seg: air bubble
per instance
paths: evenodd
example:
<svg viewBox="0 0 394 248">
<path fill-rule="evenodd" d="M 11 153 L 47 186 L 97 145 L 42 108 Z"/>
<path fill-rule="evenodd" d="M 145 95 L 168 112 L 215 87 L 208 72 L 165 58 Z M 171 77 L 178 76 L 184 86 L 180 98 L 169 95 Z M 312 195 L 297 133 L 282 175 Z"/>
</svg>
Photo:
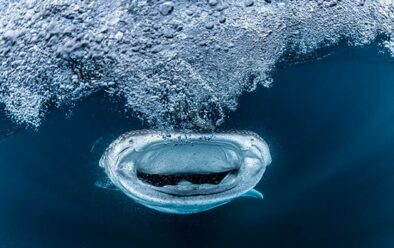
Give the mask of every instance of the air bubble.
<svg viewBox="0 0 394 248">
<path fill-rule="evenodd" d="M 245 6 L 248 7 L 253 6 L 254 5 L 254 1 L 252 0 L 246 0 L 245 2 Z"/>
<path fill-rule="evenodd" d="M 160 13 L 165 16 L 171 14 L 174 8 L 174 6 L 173 2 L 166 2 L 160 5 Z"/>
</svg>

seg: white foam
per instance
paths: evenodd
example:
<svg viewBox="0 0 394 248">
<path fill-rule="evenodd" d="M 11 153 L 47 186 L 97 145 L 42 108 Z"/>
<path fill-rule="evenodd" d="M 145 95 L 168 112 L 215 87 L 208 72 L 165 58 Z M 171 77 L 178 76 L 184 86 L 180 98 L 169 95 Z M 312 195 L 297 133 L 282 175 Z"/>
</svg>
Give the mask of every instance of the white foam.
<svg viewBox="0 0 394 248">
<path fill-rule="evenodd" d="M 252 91 L 259 85 L 270 86 L 270 71 L 287 50 L 291 49 L 299 53 L 308 53 L 319 47 L 332 45 L 345 38 L 352 44 L 359 45 L 370 43 L 379 35 L 387 37 L 383 44 L 393 53 L 394 0 L 323 0 L 273 1 L 269 3 L 258 1 L 219 0 L 216 4 L 205 1 L 168 1 L 164 3 L 144 0 L 84 1 L 71 0 L 13 1 L 1 0 L 0 5 L 0 101 L 16 121 L 38 126 L 48 106 L 62 106 L 101 90 L 107 91 L 109 95 L 126 99 L 126 107 L 134 111 L 153 126 L 190 128 L 197 127 L 209 129 L 221 124 L 226 111 L 236 109 L 237 97 L 245 91 Z"/>
</svg>

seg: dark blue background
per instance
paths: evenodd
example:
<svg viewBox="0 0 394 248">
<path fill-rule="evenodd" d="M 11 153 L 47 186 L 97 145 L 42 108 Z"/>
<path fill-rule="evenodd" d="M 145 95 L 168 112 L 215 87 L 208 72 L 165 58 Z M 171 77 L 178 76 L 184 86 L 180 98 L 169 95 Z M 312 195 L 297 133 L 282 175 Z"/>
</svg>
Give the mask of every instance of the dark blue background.
<svg viewBox="0 0 394 248">
<path fill-rule="evenodd" d="M 184 216 L 162 214 L 136 204 L 119 192 L 96 187 L 94 182 L 104 176 L 97 163 L 106 146 L 121 133 L 131 130 L 144 128 L 141 122 L 128 116 L 118 103 L 98 94 L 77 104 L 72 114 L 66 118 L 66 111 L 58 110 L 49 115 L 37 132 L 22 129 L 14 135 L 0 141 L 0 247 L 204 247 L 394 247 L 394 64 L 389 55 L 380 53 L 374 46 L 363 48 L 336 48 L 331 56 L 298 64 L 283 64 L 276 70 L 274 87 L 268 89 L 262 88 L 241 97 L 238 110 L 230 115 L 222 129 L 243 129 L 255 131 L 268 141 L 274 161 L 257 187 L 266 196 L 263 201 L 243 198 L 214 210 L 194 215 Z"/>
</svg>

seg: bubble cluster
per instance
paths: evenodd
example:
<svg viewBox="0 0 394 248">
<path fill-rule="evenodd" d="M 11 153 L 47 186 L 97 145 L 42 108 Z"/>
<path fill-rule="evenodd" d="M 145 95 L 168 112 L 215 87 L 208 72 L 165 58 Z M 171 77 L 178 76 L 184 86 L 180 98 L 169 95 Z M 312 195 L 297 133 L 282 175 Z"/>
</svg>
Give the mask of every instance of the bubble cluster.
<svg viewBox="0 0 394 248">
<path fill-rule="evenodd" d="M 232 0 L 155 1 L 147 0 L 82 1 L 78 0 L 37 0 L 16 1 L 0 0 L 0 100 L 6 111 L 16 122 L 38 126 L 48 109 L 68 105 L 97 91 L 105 91 L 110 96 L 125 100 L 125 107 L 152 126 L 170 128 L 192 128 L 213 129 L 224 121 L 226 112 L 236 109 L 238 96 L 246 91 L 253 91 L 258 85 L 269 86 L 271 82 L 270 73 L 280 58 L 289 50 L 299 53 L 308 53 L 322 46 L 332 45 L 345 39 L 352 45 L 362 45 L 374 41 L 377 36 L 385 37 L 382 44 L 394 54 L 394 0 L 272 0 L 268 1 Z"/>
</svg>

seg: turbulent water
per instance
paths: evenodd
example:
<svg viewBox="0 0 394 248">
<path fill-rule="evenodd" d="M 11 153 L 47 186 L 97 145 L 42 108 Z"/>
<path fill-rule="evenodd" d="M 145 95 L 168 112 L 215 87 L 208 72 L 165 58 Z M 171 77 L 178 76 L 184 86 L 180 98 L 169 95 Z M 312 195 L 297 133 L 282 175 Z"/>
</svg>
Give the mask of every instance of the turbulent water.
<svg viewBox="0 0 394 248">
<path fill-rule="evenodd" d="M 344 40 L 352 45 L 363 45 L 380 38 L 381 44 L 394 54 L 394 2 L 390 0 L 289 0 L 255 1 L 251 0 L 167 1 L 140 0 L 88 1 L 66 0 L 18 1 L 1 0 L 0 5 L 0 100 L 6 111 L 16 122 L 38 127 L 46 113 L 56 107 L 72 107 L 76 101 L 98 91 L 104 91 L 111 96 L 124 100 L 125 107 L 152 126 L 170 128 L 195 128 L 212 129 L 221 124 L 227 112 L 236 109 L 238 97 L 245 91 L 252 91 L 259 85 L 269 86 L 272 82 L 270 75 L 276 64 L 290 51 L 296 54 L 310 53 L 318 48 L 332 45 Z"/>
</svg>

